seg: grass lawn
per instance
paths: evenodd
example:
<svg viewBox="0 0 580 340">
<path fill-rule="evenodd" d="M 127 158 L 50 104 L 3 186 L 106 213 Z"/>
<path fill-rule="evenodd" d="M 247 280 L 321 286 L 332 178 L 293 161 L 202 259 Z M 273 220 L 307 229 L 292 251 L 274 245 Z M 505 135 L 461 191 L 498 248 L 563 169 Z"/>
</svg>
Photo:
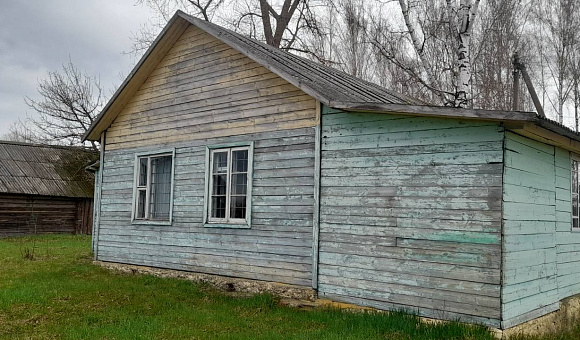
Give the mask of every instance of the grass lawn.
<svg viewBox="0 0 580 340">
<path fill-rule="evenodd" d="M 5 339 L 414 339 L 494 339 L 485 328 L 453 323 L 430 325 L 420 323 L 416 317 L 400 313 L 385 314 L 355 313 L 324 309 L 306 311 L 278 305 L 274 297 L 267 295 L 239 298 L 217 291 L 209 287 L 178 279 L 165 279 L 144 275 L 129 275 L 110 272 L 91 264 L 90 236 L 58 236 L 49 236 L 0 239 L 0 338 Z M 578 335 L 569 334 L 550 339 L 579 339 Z M 28 256 L 34 247 L 33 257 Z"/>
</svg>

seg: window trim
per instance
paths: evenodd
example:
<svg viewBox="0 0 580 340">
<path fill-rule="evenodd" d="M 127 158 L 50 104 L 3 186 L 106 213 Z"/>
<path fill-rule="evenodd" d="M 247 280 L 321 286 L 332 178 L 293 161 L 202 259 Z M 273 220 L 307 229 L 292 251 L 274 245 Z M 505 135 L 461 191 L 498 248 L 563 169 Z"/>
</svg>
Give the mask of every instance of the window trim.
<svg viewBox="0 0 580 340">
<path fill-rule="evenodd" d="M 134 170 L 133 193 L 131 217 L 131 223 L 137 225 L 172 225 L 173 219 L 173 208 L 175 179 L 175 148 L 165 149 L 153 151 L 135 153 L 134 158 Z M 151 169 L 151 157 L 158 157 L 161 156 L 172 156 L 171 173 L 171 177 L 169 209 L 169 219 L 165 221 L 145 219 L 140 219 L 136 218 L 138 193 L 140 189 L 138 185 L 139 177 L 139 168 L 140 164 L 139 159 L 142 157 L 149 157 L 147 172 L 148 170 L 147 183 L 145 187 L 146 192 L 150 191 L 151 179 L 150 173 Z M 150 195 L 146 195 L 146 211 L 149 210 Z"/>
<path fill-rule="evenodd" d="M 203 226 L 215 228 L 228 228 L 247 229 L 251 228 L 252 194 L 253 172 L 253 164 L 254 142 L 240 142 L 206 146 L 205 171 L 204 203 L 203 216 Z M 212 178 L 212 162 L 212 154 L 219 149 L 229 149 L 229 154 L 234 149 L 248 149 L 248 167 L 247 176 L 246 199 L 246 219 L 233 219 L 227 220 L 223 219 L 215 220 L 211 220 L 209 212 L 211 195 L 210 193 Z M 228 170 L 228 177 L 232 174 L 228 168 Z M 228 178 L 228 188 L 231 182 Z M 231 167 L 231 162 L 227 167 Z"/>
</svg>

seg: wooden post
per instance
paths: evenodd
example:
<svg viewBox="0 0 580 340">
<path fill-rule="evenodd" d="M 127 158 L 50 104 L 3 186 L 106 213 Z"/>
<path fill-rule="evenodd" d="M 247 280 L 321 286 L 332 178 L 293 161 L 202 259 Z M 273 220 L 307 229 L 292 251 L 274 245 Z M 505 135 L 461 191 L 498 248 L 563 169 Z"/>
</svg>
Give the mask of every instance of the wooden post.
<svg viewBox="0 0 580 340">
<path fill-rule="evenodd" d="M 94 216 L 92 238 L 94 256 L 94 260 L 97 260 L 98 250 L 98 240 L 100 224 L 101 202 L 102 184 L 104 164 L 104 159 L 105 145 L 106 137 L 105 139 L 106 130 L 101 133 L 101 138 L 100 145 L 101 143 L 100 154 L 99 167 L 97 175 L 95 179 L 94 207 Z"/>
<path fill-rule="evenodd" d="M 517 63 L 519 63 L 519 57 L 517 52 L 515 52 L 513 58 L 513 83 L 512 110 L 514 111 L 518 111 L 519 109 L 519 85 L 520 87 L 519 80 L 520 82 L 519 75 L 520 77 L 518 66 L 517 68 Z"/>
<path fill-rule="evenodd" d="M 521 71 L 522 75 L 532 99 L 538 114 L 540 117 L 544 118 L 546 117 L 538 96 L 534 88 L 528 73 L 524 64 L 520 62 L 519 57 L 516 53 L 514 56 L 514 67 Z"/>
<path fill-rule="evenodd" d="M 313 222 L 312 266 L 312 288 L 317 289 L 318 287 L 318 273 L 319 251 L 319 237 L 320 205 L 320 188 L 321 166 L 321 117 L 322 105 L 318 100 L 316 103 L 316 115 L 315 138 L 315 151 L 314 174 L 314 199 Z"/>
</svg>

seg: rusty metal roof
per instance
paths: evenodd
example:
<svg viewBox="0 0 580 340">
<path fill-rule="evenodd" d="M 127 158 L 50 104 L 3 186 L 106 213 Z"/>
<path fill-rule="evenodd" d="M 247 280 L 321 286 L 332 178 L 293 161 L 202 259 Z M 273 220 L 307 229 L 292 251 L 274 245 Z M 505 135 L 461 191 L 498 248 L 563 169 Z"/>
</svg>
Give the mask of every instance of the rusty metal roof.
<svg viewBox="0 0 580 340">
<path fill-rule="evenodd" d="M 22 194 L 52 196 L 77 197 L 93 197 L 94 175 L 85 171 L 85 167 L 98 159 L 98 153 L 84 148 L 42 145 L 7 141 L 0 141 L 0 193 Z"/>
</svg>

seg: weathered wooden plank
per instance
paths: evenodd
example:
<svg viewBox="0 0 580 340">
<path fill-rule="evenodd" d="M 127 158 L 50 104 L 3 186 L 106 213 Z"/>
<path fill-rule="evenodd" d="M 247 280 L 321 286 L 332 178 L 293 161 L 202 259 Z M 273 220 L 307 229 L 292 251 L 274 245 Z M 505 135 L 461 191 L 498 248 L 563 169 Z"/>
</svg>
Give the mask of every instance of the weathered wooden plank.
<svg viewBox="0 0 580 340">
<path fill-rule="evenodd" d="M 477 232 L 470 229 L 458 231 L 454 230 L 435 228 L 428 225 L 398 226 L 394 222 L 392 226 L 383 225 L 375 226 L 342 224 L 338 223 L 329 223 L 323 218 L 320 225 L 324 227 L 324 231 L 338 238 L 341 234 L 355 239 L 357 235 L 379 237 L 393 237 L 407 239 L 425 240 L 442 242 L 441 245 L 448 246 L 445 242 L 456 242 L 464 244 L 466 243 L 474 245 L 487 244 L 499 244 L 500 238 L 499 232 L 492 233 L 486 232 Z M 455 245 L 460 248 L 463 245 Z M 332 240 L 330 235 L 328 241 Z M 402 241 L 398 240 L 397 245 Z"/>
<path fill-rule="evenodd" d="M 115 254 L 107 254 L 102 256 L 101 260 L 107 262 L 117 262 L 129 264 L 141 265 L 196 272 L 218 275 L 269 281 L 278 282 L 306 286 L 310 285 L 310 278 L 294 277 L 286 275 L 280 275 L 287 271 L 263 271 L 258 268 L 254 271 L 230 269 L 224 266 L 220 268 L 199 267 L 186 263 L 171 261 L 164 261 L 155 257 L 146 257 L 148 258 L 139 257 L 135 258 L 131 256 L 118 256 Z"/>
<path fill-rule="evenodd" d="M 502 129 L 496 126 L 485 126 L 483 127 L 467 127 L 443 130 L 431 130 L 393 133 L 384 135 L 380 134 L 360 136 L 351 136 L 328 138 L 323 138 L 323 142 L 322 146 L 323 150 L 356 149 L 364 149 L 380 147 L 384 148 L 389 147 L 400 147 L 412 145 L 424 145 L 450 143 L 463 143 L 467 141 L 477 142 L 490 141 L 499 141 L 503 139 Z"/>
<path fill-rule="evenodd" d="M 461 265 L 477 267 L 499 269 L 501 260 L 491 254 L 448 253 L 439 251 L 440 250 L 419 249 L 392 247 L 376 245 L 366 245 L 339 243 L 321 242 L 320 247 L 321 252 L 337 253 L 338 252 L 348 255 L 360 255 L 379 258 L 388 258 L 402 260 L 422 261 L 436 263 Z"/>
<path fill-rule="evenodd" d="M 550 305 L 541 307 L 537 309 L 530 311 L 524 313 L 510 319 L 504 319 L 501 324 L 502 329 L 506 329 L 531 320 L 555 311 L 559 309 L 559 303 L 557 302 Z"/>
<path fill-rule="evenodd" d="M 499 310 L 500 302 L 498 297 L 490 297 L 473 294 L 470 292 L 458 292 L 446 290 L 440 287 L 426 288 L 417 285 L 410 282 L 401 284 L 394 282 L 385 277 L 386 281 L 381 280 L 377 282 L 377 276 L 372 272 L 349 269 L 325 269 L 321 274 L 321 284 L 331 285 L 341 287 L 347 287 L 355 285 L 362 289 L 369 290 L 369 297 L 376 296 L 376 292 L 386 293 L 389 297 L 398 298 L 399 300 L 393 302 L 409 305 L 424 306 L 419 298 L 423 298 L 428 297 L 434 300 L 449 301 L 453 303 L 458 307 L 464 304 L 495 308 Z"/>
<path fill-rule="evenodd" d="M 433 310 L 426 308 L 415 308 L 408 306 L 369 299 L 355 297 L 329 293 L 321 293 L 321 296 L 341 302 L 343 302 L 385 310 L 404 311 L 428 318 L 451 320 L 455 320 L 463 322 L 474 323 L 485 325 L 492 327 L 499 328 L 500 326 L 500 320 L 477 316 L 451 312 L 439 309 L 440 310 Z"/>
<path fill-rule="evenodd" d="M 419 307 L 433 309 L 445 308 L 446 311 L 458 313 L 468 313 L 476 315 L 499 318 L 499 308 L 493 308 L 474 305 L 454 303 L 447 300 L 445 302 L 445 306 L 443 306 L 443 301 L 430 298 L 425 296 L 418 298 L 414 298 L 399 294 L 394 294 L 374 287 L 370 288 L 363 284 L 362 280 L 356 280 L 352 283 L 344 283 L 344 285 L 350 285 L 362 288 L 352 288 L 340 286 L 336 281 L 340 282 L 345 280 L 337 279 L 328 284 L 320 282 L 320 289 L 326 293 L 335 294 L 346 296 L 383 301 L 413 308 Z"/>
<path fill-rule="evenodd" d="M 424 209 L 438 209 L 461 210 L 501 210 L 501 200 L 494 201 L 485 199 L 445 197 L 430 198 L 414 197 L 382 196 L 368 197 L 354 197 L 326 196 L 320 201 L 324 205 L 339 207 L 341 206 L 348 207 L 365 207 L 369 208 L 373 207 L 384 208 L 407 208 L 420 207 Z"/>
</svg>

